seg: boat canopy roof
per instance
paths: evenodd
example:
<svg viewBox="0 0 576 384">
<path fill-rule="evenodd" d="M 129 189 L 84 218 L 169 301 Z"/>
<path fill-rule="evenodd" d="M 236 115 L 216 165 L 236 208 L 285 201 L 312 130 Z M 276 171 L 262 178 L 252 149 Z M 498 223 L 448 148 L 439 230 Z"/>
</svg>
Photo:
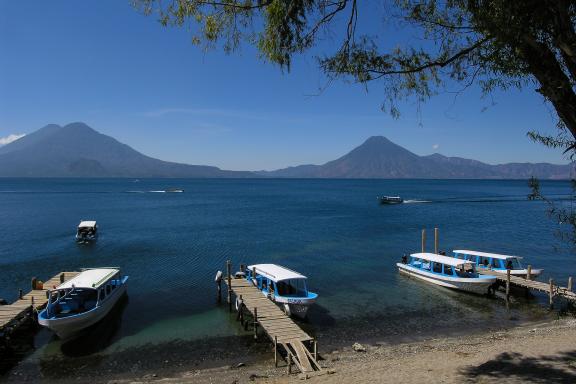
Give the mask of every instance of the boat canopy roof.
<svg viewBox="0 0 576 384">
<path fill-rule="evenodd" d="M 248 266 L 248 268 L 251 272 L 256 267 L 256 273 L 265 277 L 275 282 L 286 280 L 295 279 L 306 279 L 306 276 L 299 273 L 278 265 L 272 264 L 257 264 Z"/>
<path fill-rule="evenodd" d="M 522 257 L 510 255 L 506 255 L 491 253 L 482 252 L 469 250 L 453 250 L 454 253 L 470 255 L 476 256 L 487 257 L 505 260 L 508 259 L 522 259 Z"/>
<path fill-rule="evenodd" d="M 467 264 L 476 264 L 470 261 L 458 259 L 451 257 L 436 254 L 428 253 L 416 253 L 410 255 L 411 257 L 444 264 L 449 265 L 456 267 Z"/>
<path fill-rule="evenodd" d="M 108 281 L 114 275 L 119 272 L 119 269 L 107 268 L 99 268 L 95 269 L 89 269 L 82 272 L 73 278 L 65 282 L 57 287 L 57 289 L 65 289 L 74 287 L 79 288 L 91 288 L 98 289 L 102 285 Z"/>
<path fill-rule="evenodd" d="M 91 228 L 96 226 L 96 221 L 81 221 L 79 225 L 78 224 L 78 228 L 82 228 L 86 227 L 87 228 Z"/>
</svg>

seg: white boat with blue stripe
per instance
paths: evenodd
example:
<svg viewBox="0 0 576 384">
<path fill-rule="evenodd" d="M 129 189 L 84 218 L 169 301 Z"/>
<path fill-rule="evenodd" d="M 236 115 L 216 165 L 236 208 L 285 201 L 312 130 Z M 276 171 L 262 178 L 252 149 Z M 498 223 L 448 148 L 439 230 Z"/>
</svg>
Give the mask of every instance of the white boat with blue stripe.
<svg viewBox="0 0 576 384">
<path fill-rule="evenodd" d="M 83 330 L 95 324 L 104 318 L 126 292 L 128 276 L 122 276 L 120 270 L 116 268 L 97 268 L 95 269 L 86 269 L 76 276 L 48 292 L 48 300 L 46 308 L 38 314 L 38 320 L 39 324 L 52 330 L 62 339 L 67 339 L 77 335 Z"/>
<path fill-rule="evenodd" d="M 402 262 L 397 264 L 399 272 L 418 279 L 444 287 L 465 291 L 478 294 L 485 294 L 489 293 L 489 289 L 496 281 L 496 277 L 492 276 L 481 275 L 476 272 L 475 264 L 471 261 L 461 260 L 451 257 L 429 253 L 412 253 L 409 258 L 403 258 Z"/>
<path fill-rule="evenodd" d="M 478 270 L 487 269 L 498 273 L 505 274 L 510 270 L 511 275 L 526 278 L 528 273 L 527 269 L 523 267 L 520 261 L 523 257 L 483 252 L 468 250 L 453 250 L 454 258 L 470 261 L 476 264 Z M 543 271 L 542 269 L 531 269 L 530 273 L 531 277 L 538 277 Z"/>
<path fill-rule="evenodd" d="M 308 291 L 307 284 L 307 277 L 299 273 L 278 265 L 272 264 L 258 264 L 256 265 L 250 265 L 246 271 L 246 279 L 250 281 L 268 298 L 282 307 L 288 316 L 296 316 L 301 318 L 305 318 L 309 307 L 314 304 L 318 296 L 316 293 Z"/>
</svg>

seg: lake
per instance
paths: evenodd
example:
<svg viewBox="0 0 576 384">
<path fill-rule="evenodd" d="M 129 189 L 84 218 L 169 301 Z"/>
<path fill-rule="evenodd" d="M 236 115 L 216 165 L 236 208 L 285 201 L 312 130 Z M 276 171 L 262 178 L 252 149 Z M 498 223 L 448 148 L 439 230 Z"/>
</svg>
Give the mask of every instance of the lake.
<svg viewBox="0 0 576 384">
<path fill-rule="evenodd" d="M 552 317 L 545 307 L 546 298 L 521 299 L 507 308 L 502 300 L 454 292 L 400 276 L 395 265 L 404 253 L 419 252 L 421 228 L 428 229 L 428 250 L 433 250 L 433 227 L 440 228 L 440 250 L 469 249 L 524 256 L 526 264 L 545 268 L 542 279 L 553 277 L 564 284 L 570 274 L 576 271 L 576 255 L 554 235 L 561 227 L 548 217 L 546 203 L 526 200 L 529 189 L 526 181 L 432 180 L 144 179 L 0 179 L 0 297 L 15 301 L 19 287 L 28 290 L 32 275 L 45 280 L 61 271 L 71 271 L 84 267 L 119 266 L 130 277 L 127 297 L 111 316 L 111 321 L 81 341 L 63 344 L 47 330 L 38 331 L 13 372 L 21 370 L 52 378 L 67 375 L 81 364 L 84 374 L 125 369 L 128 373 L 160 368 L 164 365 L 208 364 L 216 356 L 233 358 L 239 354 L 270 355 L 266 342 L 253 343 L 223 305 L 217 305 L 214 276 L 230 259 L 234 265 L 263 262 L 283 265 L 309 276 L 309 288 L 319 294 L 318 304 L 312 308 L 304 329 L 318 337 L 320 348 L 359 341 L 395 342 L 429 336 L 509 326 Z M 94 245 L 77 245 L 73 239 L 79 220 L 97 219 L 101 236 Z M 560 204 L 571 204 L 563 199 L 571 192 L 569 182 L 543 181 L 542 191 Z M 401 195 L 408 203 L 381 207 L 375 198 L 380 195 Z M 183 188 L 185 193 L 161 193 L 170 187 Z"/>
</svg>

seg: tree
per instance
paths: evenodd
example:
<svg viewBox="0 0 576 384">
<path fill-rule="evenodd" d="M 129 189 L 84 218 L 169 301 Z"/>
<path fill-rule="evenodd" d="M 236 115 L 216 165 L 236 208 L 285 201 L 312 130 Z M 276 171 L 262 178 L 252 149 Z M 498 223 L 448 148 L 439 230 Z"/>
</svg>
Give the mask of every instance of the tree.
<svg viewBox="0 0 576 384">
<path fill-rule="evenodd" d="M 362 2 L 355 0 L 172 0 L 165 3 L 160 0 L 135 0 L 135 4 L 147 14 L 156 13 L 164 25 L 196 25 L 193 42 L 213 48 L 221 43 L 226 51 L 233 51 L 243 41 L 254 44 L 266 60 L 289 70 L 292 56 L 313 51 L 327 34 L 337 40 L 332 51 L 317 54 L 319 66 L 330 79 L 345 78 L 365 84 L 377 81 L 385 85 L 383 109 L 398 116 L 396 101 L 411 96 L 422 102 L 456 84 L 466 87 L 476 83 L 486 95 L 497 89 L 528 88 L 537 92 L 552 106 L 558 118 L 556 136 L 545 136 L 535 132 L 528 133 L 531 138 L 545 145 L 561 149 L 573 157 L 576 147 L 576 2 L 567 0 L 401 0 Z M 381 27 L 383 35 L 391 24 L 405 31 L 418 37 L 393 49 L 382 48 L 388 41 L 361 31 L 366 20 Z M 385 10 L 386 18 L 378 19 L 379 15 L 361 14 L 367 4 L 380 4 Z"/>
</svg>

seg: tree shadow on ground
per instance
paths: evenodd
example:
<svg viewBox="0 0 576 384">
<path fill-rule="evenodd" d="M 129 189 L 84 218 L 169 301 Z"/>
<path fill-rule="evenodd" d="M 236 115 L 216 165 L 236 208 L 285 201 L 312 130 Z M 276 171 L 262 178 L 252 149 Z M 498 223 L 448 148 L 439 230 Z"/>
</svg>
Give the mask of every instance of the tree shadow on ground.
<svg viewBox="0 0 576 384">
<path fill-rule="evenodd" d="M 519 382 L 538 383 L 576 383 L 576 350 L 553 355 L 534 357 L 525 356 L 519 353 L 502 353 L 495 358 L 480 365 L 475 367 L 469 367 L 461 370 L 460 373 L 466 377 L 466 382 L 470 383 L 479 382 L 485 382 L 490 379 L 503 382 L 515 380 Z"/>
</svg>

